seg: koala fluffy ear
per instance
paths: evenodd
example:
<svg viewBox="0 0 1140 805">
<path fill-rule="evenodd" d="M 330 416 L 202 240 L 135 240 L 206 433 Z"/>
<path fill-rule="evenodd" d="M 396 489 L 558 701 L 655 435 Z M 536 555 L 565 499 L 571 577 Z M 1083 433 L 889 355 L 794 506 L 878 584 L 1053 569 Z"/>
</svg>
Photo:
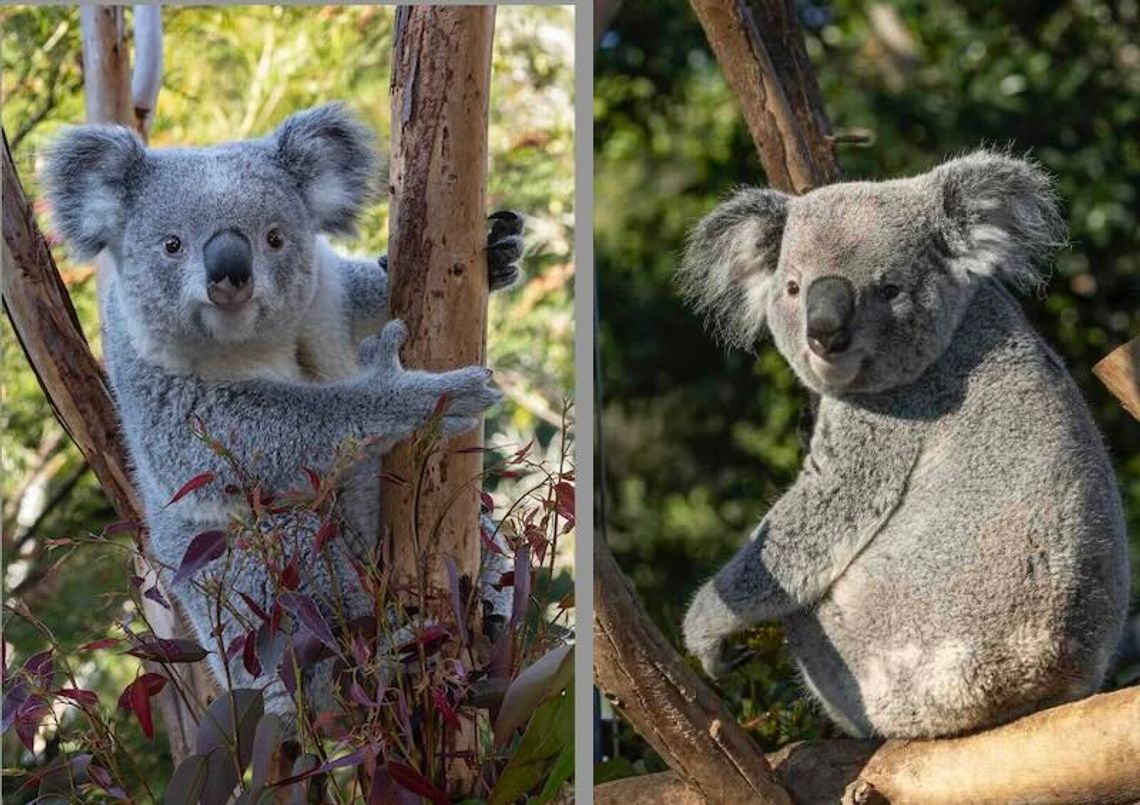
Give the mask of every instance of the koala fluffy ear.
<svg viewBox="0 0 1140 805">
<path fill-rule="evenodd" d="M 689 235 L 677 282 L 682 294 L 695 310 L 705 316 L 707 326 L 727 344 L 750 350 L 764 325 L 767 304 L 773 287 L 773 277 L 777 267 L 790 197 L 773 190 L 749 188 L 737 192 L 707 215 Z"/>
<path fill-rule="evenodd" d="M 338 234 L 352 234 L 357 215 L 373 195 L 377 161 L 372 134 L 342 104 L 327 104 L 290 116 L 280 125 L 271 138 L 276 158 L 285 170 L 295 177 L 309 211 L 315 216 L 319 231 Z"/>
<path fill-rule="evenodd" d="M 44 175 L 53 223 L 77 260 L 90 260 L 115 239 L 125 226 L 129 199 L 129 183 L 146 158 L 146 147 L 134 131 L 126 127 L 95 125 L 66 129 L 50 149 Z"/>
<path fill-rule="evenodd" d="M 944 163 L 929 174 L 936 188 L 940 206 L 936 214 L 952 255 L 952 266 L 965 273 L 999 278 L 1024 291 L 1042 285 L 1045 280 L 1038 269 L 1065 241 L 1066 232 L 1050 176 L 1034 163 L 993 152 L 981 151 Z"/>
</svg>

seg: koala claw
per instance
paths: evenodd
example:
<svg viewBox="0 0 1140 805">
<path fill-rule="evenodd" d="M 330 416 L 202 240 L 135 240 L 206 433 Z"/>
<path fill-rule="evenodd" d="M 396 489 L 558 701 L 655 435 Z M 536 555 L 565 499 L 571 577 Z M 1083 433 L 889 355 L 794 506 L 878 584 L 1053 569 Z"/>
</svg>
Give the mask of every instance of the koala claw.
<svg viewBox="0 0 1140 805">
<path fill-rule="evenodd" d="M 509 286 L 517 280 L 521 272 L 518 262 L 523 257 L 524 243 L 522 235 L 525 222 L 521 215 L 512 211 L 497 211 L 488 217 L 492 222 L 487 245 L 488 273 L 489 285 L 492 290 L 498 290 Z"/>
</svg>

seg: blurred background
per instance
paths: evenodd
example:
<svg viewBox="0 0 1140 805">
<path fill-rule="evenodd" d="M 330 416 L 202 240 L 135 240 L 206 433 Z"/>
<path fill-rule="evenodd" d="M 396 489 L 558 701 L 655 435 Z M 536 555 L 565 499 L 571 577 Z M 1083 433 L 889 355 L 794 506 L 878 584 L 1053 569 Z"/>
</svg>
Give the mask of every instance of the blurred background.
<svg viewBox="0 0 1140 805">
<path fill-rule="evenodd" d="M 796 474 L 802 453 L 796 428 L 804 395 L 777 351 L 767 345 L 755 356 L 718 348 L 670 288 L 686 231 L 735 185 L 766 183 L 755 149 L 688 1 L 625 1 L 599 39 L 595 84 L 595 213 L 599 327 L 607 528 L 613 550 L 658 625 L 679 646 L 679 624 L 695 588 L 731 555 Z M 1112 453 L 1126 505 L 1133 560 L 1133 616 L 1140 601 L 1140 428 L 1090 373 L 1095 361 L 1140 332 L 1140 14 L 1136 1 L 1010 2 L 799 2 L 797 6 L 827 111 L 836 132 L 870 135 L 870 146 L 839 148 L 846 179 L 888 178 L 925 171 L 946 157 L 985 145 L 1028 152 L 1057 177 L 1073 244 L 1057 260 L 1047 294 L 1022 301 L 1034 324 L 1063 357 L 1088 401 Z M 720 688 L 740 719 L 767 750 L 793 740 L 836 734 L 804 696 L 773 625 L 746 638 L 757 659 L 724 681 Z M 604 722 L 597 782 L 664 767 L 642 740 L 618 721 Z M 1140 680 L 1140 649 L 1134 643 L 1108 684 L 1120 687 Z"/>
<path fill-rule="evenodd" d="M 487 444 L 518 448 L 535 438 L 533 457 L 558 462 L 563 402 L 573 394 L 573 14 L 567 7 L 502 7 L 497 14 L 491 95 L 489 209 L 515 208 L 529 216 L 524 280 L 515 289 L 492 296 L 488 360 L 507 399 L 488 416 Z M 163 9 L 165 70 L 149 145 L 199 145 L 265 134 L 290 113 L 324 101 L 343 100 L 388 142 L 393 9 L 373 7 L 262 7 Z M 75 652 L 75 646 L 113 634 L 114 619 L 127 617 L 125 554 L 111 547 L 52 548 L 51 540 L 99 532 L 115 517 L 79 454 L 56 422 L 5 316 L 0 326 L 3 374 L 0 438 L 5 620 L 3 638 L 5 667 L 17 667 L 28 655 L 48 647 L 46 635 L 6 610 L 17 602 L 31 611 L 54 636 L 80 683 L 110 705 L 135 674 L 139 661 L 107 652 Z M 36 178 L 45 148 L 62 125 L 82 123 L 85 118 L 79 13 L 73 6 L 0 9 L 3 68 L 3 123 L 26 193 L 34 200 L 41 194 Z M 51 733 L 39 737 L 36 757 L 29 756 L 10 732 L 3 736 L 4 802 L 32 799 L 36 788 L 17 794 L 15 772 L 45 764 L 65 749 Z M 53 249 L 89 339 L 99 352 L 92 266 L 72 264 L 59 247 Z M 172 772 L 161 729 L 153 743 L 146 743 L 136 726 L 118 731 L 156 791 Z M 359 225 L 360 236 L 337 246 L 362 255 L 385 252 L 388 224 L 385 201 L 369 209 Z M 518 492 L 499 483 L 495 497 L 514 500 Z M 51 230 L 40 204 L 40 225 L 51 240 Z M 559 551 L 568 559 L 574 554 L 569 540 Z M 558 583 L 569 586 L 568 567 Z"/>
</svg>

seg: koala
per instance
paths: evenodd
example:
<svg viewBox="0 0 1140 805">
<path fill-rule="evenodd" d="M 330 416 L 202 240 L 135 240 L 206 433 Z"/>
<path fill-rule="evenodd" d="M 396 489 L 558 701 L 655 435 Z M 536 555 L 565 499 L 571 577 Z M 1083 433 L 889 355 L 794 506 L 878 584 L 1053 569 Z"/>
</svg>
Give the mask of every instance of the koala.
<svg viewBox="0 0 1140 805">
<path fill-rule="evenodd" d="M 369 197 L 376 163 L 370 134 L 341 107 L 330 105 L 293 115 L 265 138 L 194 149 L 148 149 L 129 128 L 85 125 L 64 132 L 50 154 L 45 175 L 54 224 L 77 260 L 105 253 L 112 269 L 102 292 L 103 344 L 107 368 L 150 532 L 149 549 L 162 567 L 177 568 L 196 534 L 226 528 L 246 503 L 226 492 L 254 475 L 270 495 L 297 488 L 305 465 L 323 476 L 339 467 L 341 444 L 368 444 L 370 459 L 348 473 L 336 501 L 346 534 L 326 546 L 327 559 L 310 560 L 319 518 L 288 523 L 288 536 L 270 529 L 264 539 L 291 540 L 303 561 L 300 586 L 338 627 L 374 613 L 351 563 L 369 557 L 379 538 L 378 457 L 430 421 L 442 396 L 447 400 L 440 424 L 445 436 L 471 430 L 501 397 L 483 366 L 431 373 L 402 368 L 398 352 L 408 333 L 400 320 L 388 321 L 386 264 L 338 256 L 323 236 L 348 233 Z M 267 611 L 276 593 L 263 561 L 239 550 L 173 589 L 205 647 L 227 646 L 257 622 L 239 592 Z M 488 253 L 490 285 L 500 288 L 516 279 L 521 251 L 521 217 L 497 214 Z M 271 667 L 258 681 L 217 649 L 211 656 L 212 670 L 225 685 L 266 688 L 266 709 L 288 713 L 294 703 Z M 319 703 L 332 697 L 331 660 L 312 672 L 311 693 Z M 214 479 L 173 506 L 169 501 L 188 480 L 208 471 Z M 196 435 L 190 423 L 201 423 L 227 447 L 233 462 Z M 212 587 L 220 582 L 233 593 L 220 602 Z"/>
<path fill-rule="evenodd" d="M 854 736 L 935 737 L 982 729 L 1092 693 L 1103 681 L 1125 620 L 1129 577 L 1122 503 L 1108 456 L 1085 403 L 1059 358 L 1032 329 L 1007 286 L 1029 290 L 1043 282 L 1037 268 L 1063 240 L 1063 224 L 1048 176 L 1032 163 L 983 150 L 951 161 L 917 177 L 879 182 L 839 183 L 794 198 L 768 189 L 742 189 L 705 217 L 690 236 L 678 275 L 681 291 L 727 344 L 750 349 L 765 329 L 800 381 L 820 398 L 809 450 L 795 483 L 775 502 L 741 549 L 696 593 L 683 621 L 684 644 L 712 677 L 727 670 L 726 638 L 763 621 L 779 621 L 806 687 L 841 729 Z"/>
</svg>

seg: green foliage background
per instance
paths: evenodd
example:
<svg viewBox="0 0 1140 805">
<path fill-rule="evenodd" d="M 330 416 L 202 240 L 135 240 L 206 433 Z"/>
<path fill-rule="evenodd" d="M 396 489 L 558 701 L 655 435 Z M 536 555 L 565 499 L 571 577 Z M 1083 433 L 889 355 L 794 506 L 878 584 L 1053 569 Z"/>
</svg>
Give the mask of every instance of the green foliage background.
<svg viewBox="0 0 1140 805">
<path fill-rule="evenodd" d="M 686 0 L 626 1 L 602 41 L 595 64 L 595 214 L 608 527 L 611 544 L 656 620 L 675 641 L 686 604 L 700 582 L 731 554 L 796 473 L 801 454 L 795 426 L 803 395 L 776 350 L 764 344 L 755 356 L 718 349 L 669 286 L 686 230 L 736 184 L 764 184 L 764 175 L 735 102 Z M 1071 228 L 1072 246 L 1058 258 L 1047 296 L 1023 300 L 1036 326 L 1061 353 L 1090 404 L 1113 454 L 1126 503 L 1132 545 L 1134 590 L 1140 590 L 1140 429 L 1092 376 L 1091 367 L 1113 347 L 1140 333 L 1140 45 L 1137 3 L 1093 0 L 1000 3 L 903 0 L 888 4 L 835 0 L 798 4 L 827 110 L 837 131 L 864 129 L 874 134 L 870 148 L 841 148 L 842 169 L 850 179 L 895 177 L 924 171 L 945 157 L 985 145 L 1028 151 L 1056 176 Z M 805 703 L 773 627 L 748 638 L 759 658 L 721 686 L 739 715 L 768 748 L 788 740 L 830 734 L 830 725 Z M 624 742 L 621 756 L 600 768 L 600 779 L 658 765 L 633 738 Z M 1126 668 L 1114 680 L 1120 685 L 1137 673 Z"/>
<path fill-rule="evenodd" d="M 520 446 L 537 435 L 537 456 L 556 457 L 560 411 L 573 386 L 573 15 L 566 7 L 506 7 L 498 9 L 492 79 L 489 184 L 489 209 L 519 209 L 529 217 L 524 284 L 492 299 L 488 358 L 508 399 L 488 418 L 488 443 Z M 266 7 L 164 8 L 165 71 L 150 145 L 196 145 L 267 133 L 287 115 L 314 104 L 340 99 L 357 111 L 385 143 L 390 136 L 389 88 L 393 10 L 389 7 Z M 5 605 L 20 604 L 42 620 L 66 649 L 112 633 L 115 619 L 131 617 L 124 604 L 127 576 L 121 552 L 86 547 L 69 556 L 44 544 L 47 540 L 98 531 L 114 517 L 96 483 L 54 419 L 5 317 L 0 329 L 4 375 L 1 432 Z M 74 6 L 0 9 L 3 63 L 3 122 L 27 194 L 38 198 L 36 174 L 45 147 L 62 125 L 84 122 L 79 14 Z M 133 658 L 68 652 L 81 684 L 97 691 L 108 710 L 139 665 Z M 119 733 L 141 766 L 140 772 L 158 791 L 171 772 L 161 733 L 153 745 L 145 743 L 136 724 L 121 717 Z M 57 247 L 55 255 L 66 277 L 89 340 L 98 343 L 93 281 Z M 382 201 L 367 211 L 359 226 L 360 236 L 339 245 L 362 254 L 382 254 L 387 238 L 387 205 Z M 7 664 L 17 663 L 48 644 L 43 636 L 6 611 L 4 634 Z M 38 765 L 65 748 L 49 740 L 37 758 L 29 757 L 10 734 L 3 737 L 5 771 Z M 46 502 L 68 492 L 26 536 L 36 497 Z M 20 801 L 35 793 L 13 794 L 17 778 L 5 775 L 5 800 Z"/>
</svg>

